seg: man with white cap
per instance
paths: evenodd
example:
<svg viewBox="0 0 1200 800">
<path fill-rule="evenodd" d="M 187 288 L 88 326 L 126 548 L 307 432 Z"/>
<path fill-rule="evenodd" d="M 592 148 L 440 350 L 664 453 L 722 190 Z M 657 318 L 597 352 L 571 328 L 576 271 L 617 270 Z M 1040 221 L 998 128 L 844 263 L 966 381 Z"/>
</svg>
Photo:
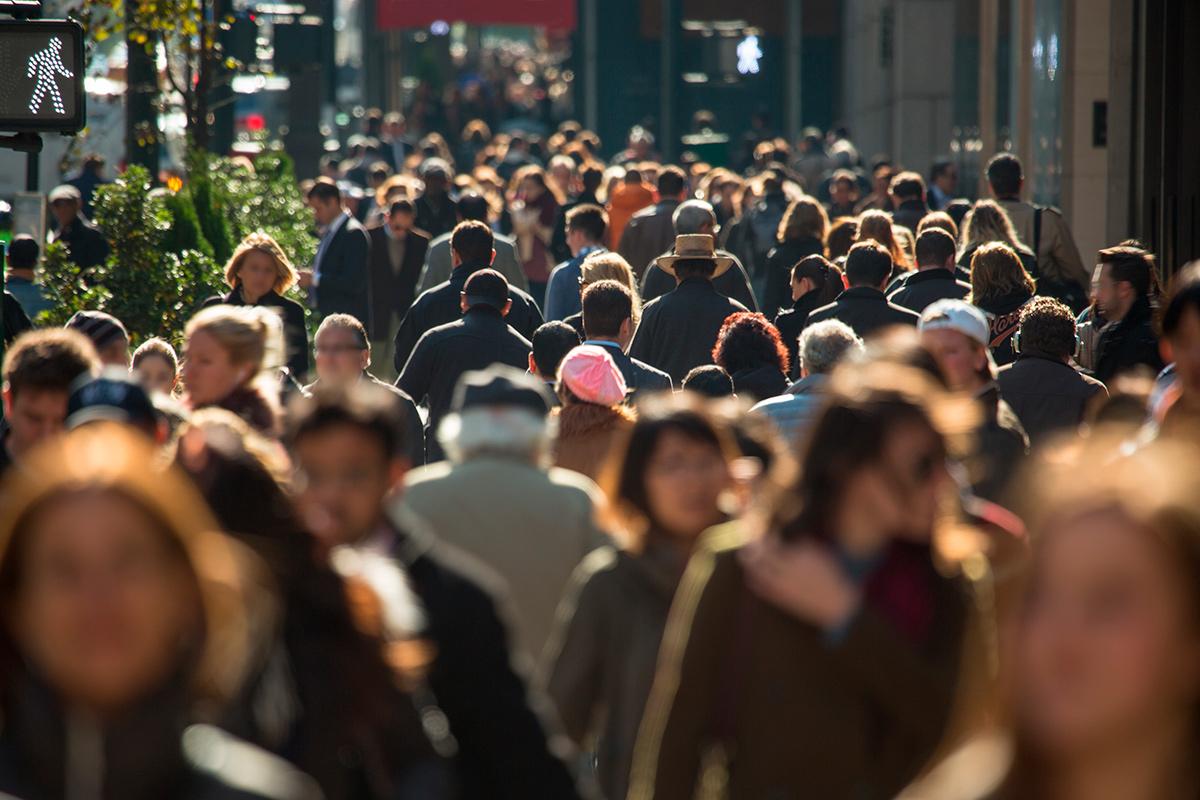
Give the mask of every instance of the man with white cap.
<svg viewBox="0 0 1200 800">
<path fill-rule="evenodd" d="M 82 214 L 82 195 L 74 185 L 63 184 L 53 188 L 48 197 L 49 205 L 58 226 L 50 238 L 50 242 L 61 242 L 67 246 L 70 260 L 84 269 L 90 269 L 104 263 L 109 251 L 109 245 L 101 231 Z"/>
<path fill-rule="evenodd" d="M 1000 499 L 1012 475 L 1029 449 L 1028 438 L 1016 415 L 1000 395 L 996 366 L 988 349 L 990 330 L 987 318 L 981 310 L 961 300 L 943 299 L 928 306 L 921 315 L 919 325 L 922 343 L 934 357 L 949 388 L 954 391 L 969 393 L 979 401 L 983 417 L 972 453 L 966 461 L 972 485 L 977 495 L 995 501 Z"/>
</svg>

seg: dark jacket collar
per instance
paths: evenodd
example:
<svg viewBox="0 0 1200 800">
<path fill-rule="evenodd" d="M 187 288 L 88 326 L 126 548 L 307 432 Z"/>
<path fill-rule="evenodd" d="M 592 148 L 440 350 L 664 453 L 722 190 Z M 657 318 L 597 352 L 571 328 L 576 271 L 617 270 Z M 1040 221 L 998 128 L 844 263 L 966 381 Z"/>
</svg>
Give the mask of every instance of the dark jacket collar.
<svg viewBox="0 0 1200 800">
<path fill-rule="evenodd" d="M 875 302 L 886 303 L 887 299 L 881 290 L 871 287 L 851 287 L 843 292 L 838 298 L 836 302 L 840 303 L 844 300 L 867 300 Z"/>
<path fill-rule="evenodd" d="M 453 285 L 460 287 L 464 286 L 468 278 L 475 273 L 482 270 L 492 268 L 492 265 L 480 262 L 476 263 L 465 262 L 453 269 L 449 281 Z"/>
<path fill-rule="evenodd" d="M 910 274 L 904 281 L 906 287 L 918 283 L 938 281 L 956 281 L 957 279 L 955 272 L 939 267 L 936 268 L 924 269 Z"/>
</svg>

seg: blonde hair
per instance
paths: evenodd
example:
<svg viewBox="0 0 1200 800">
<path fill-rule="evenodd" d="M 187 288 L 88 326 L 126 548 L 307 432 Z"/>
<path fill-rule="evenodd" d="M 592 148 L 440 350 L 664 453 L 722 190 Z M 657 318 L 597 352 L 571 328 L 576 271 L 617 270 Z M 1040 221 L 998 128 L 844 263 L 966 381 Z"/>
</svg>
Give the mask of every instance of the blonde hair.
<svg viewBox="0 0 1200 800">
<path fill-rule="evenodd" d="M 990 242 L 979 247 L 973 254 L 970 267 L 971 277 L 971 292 L 967 301 L 976 305 L 1024 289 L 1032 293 L 1036 291 L 1036 285 L 1013 249 L 1006 244 L 998 242 Z"/>
<path fill-rule="evenodd" d="M 958 227 L 953 218 L 947 213 L 943 211 L 931 211 L 923 217 L 917 227 L 915 234 L 918 237 L 926 230 L 933 228 L 944 230 L 957 240 L 959 236 L 959 232 Z"/>
<path fill-rule="evenodd" d="M 961 246 L 964 251 L 975 245 L 980 245 L 992 242 L 1006 243 L 1013 250 L 1020 250 L 1020 243 L 1010 218 L 1006 211 L 997 202 L 990 200 L 980 200 L 966 213 L 961 230 Z"/>
<path fill-rule="evenodd" d="M 856 242 L 869 241 L 875 241 L 887 249 L 897 267 L 903 270 L 911 270 L 911 262 L 896 236 L 891 217 L 885 212 L 873 210 L 862 213 L 859 219 Z"/>
<path fill-rule="evenodd" d="M 635 328 L 640 320 L 642 304 L 636 279 L 628 262 L 616 252 L 603 252 L 589 255 L 581 266 L 581 284 L 585 286 L 604 280 L 614 280 L 629 289 L 632 301 L 632 321 Z"/>
<path fill-rule="evenodd" d="M 238 275 L 246 257 L 253 251 L 261 252 L 271 257 L 276 268 L 276 280 L 273 288 L 276 293 L 282 294 L 298 282 L 297 273 L 287 256 L 273 237 L 260 231 L 248 234 L 237 247 L 226 265 L 225 272 L 226 283 L 232 288 L 236 288 L 238 284 Z"/>
<path fill-rule="evenodd" d="M 279 315 L 271 309 L 259 307 L 242 307 L 218 305 L 200 311 L 188 322 L 184 334 L 189 341 L 196 332 L 203 332 L 213 337 L 228 354 L 232 364 L 252 366 L 253 374 L 278 368 L 284 364 L 284 354 L 282 323 Z"/>
<path fill-rule="evenodd" d="M 806 237 L 818 239 L 824 245 L 829 229 L 828 215 L 822 205 L 813 198 L 806 195 L 790 203 L 781 220 L 776 235 L 777 242 L 781 243 L 791 239 Z"/>
<path fill-rule="evenodd" d="M 136 369 L 142 362 L 151 357 L 157 357 L 167 362 L 174 374 L 178 374 L 178 357 L 173 347 L 164 339 L 157 337 L 152 337 L 144 342 L 134 351 L 131 362 L 131 368 Z"/>
</svg>

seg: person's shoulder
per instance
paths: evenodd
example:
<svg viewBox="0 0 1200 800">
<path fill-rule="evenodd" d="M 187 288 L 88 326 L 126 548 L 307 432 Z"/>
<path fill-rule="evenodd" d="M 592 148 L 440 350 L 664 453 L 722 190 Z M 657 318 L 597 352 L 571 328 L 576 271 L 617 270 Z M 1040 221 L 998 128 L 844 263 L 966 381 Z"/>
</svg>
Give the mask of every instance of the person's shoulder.
<svg viewBox="0 0 1200 800">
<path fill-rule="evenodd" d="M 653 317 L 659 314 L 665 300 L 674 293 L 669 291 L 668 293 L 655 298 L 650 301 L 643 306 L 642 311 L 641 320 L 639 324 L 639 328 L 645 323 L 648 317 Z"/>
<path fill-rule="evenodd" d="M 431 238 L 430 234 L 423 230 L 413 228 L 408 231 L 408 237 L 419 244 L 423 244 L 427 247 L 431 243 Z"/>
<path fill-rule="evenodd" d="M 920 319 L 920 314 L 902 305 L 900 305 L 889 299 L 888 304 L 889 309 L 897 320 L 909 324 L 916 325 Z"/>
<path fill-rule="evenodd" d="M 645 375 L 650 376 L 670 384 L 671 379 L 668 373 L 640 360 L 627 356 L 635 370 Z"/>
<path fill-rule="evenodd" d="M 807 323 L 817 322 L 835 318 L 839 307 L 836 300 L 824 306 L 813 309 L 807 316 Z"/>
<path fill-rule="evenodd" d="M 586 476 L 574 471 L 556 467 L 552 467 L 545 472 L 547 482 L 566 497 L 574 497 L 591 505 L 596 504 L 600 496 L 600 491 L 595 482 Z"/>
<path fill-rule="evenodd" d="M 344 226 L 345 230 L 357 233 L 369 238 L 369 233 L 366 227 L 357 218 L 350 214 Z"/>
<path fill-rule="evenodd" d="M 537 305 L 531 294 L 520 288 L 510 284 L 509 287 L 510 298 L 515 302 L 519 300 L 523 304 L 528 307 L 534 307 Z"/>
<path fill-rule="evenodd" d="M 207 308 L 228 303 L 228 295 L 215 295 L 208 298 L 201 303 L 201 308 Z"/>
<path fill-rule="evenodd" d="M 210 725 L 193 725 L 184 732 L 182 742 L 183 756 L 189 768 L 211 788 L 201 796 L 231 800 L 316 800 L 322 796 L 320 789 L 312 779 L 281 758 Z"/>
<path fill-rule="evenodd" d="M 449 247 L 451 242 L 452 232 L 448 232 L 440 235 L 432 239 L 429 246 L 431 250 L 435 248 Z M 501 237 L 497 235 L 495 237 L 498 241 Z"/>
</svg>

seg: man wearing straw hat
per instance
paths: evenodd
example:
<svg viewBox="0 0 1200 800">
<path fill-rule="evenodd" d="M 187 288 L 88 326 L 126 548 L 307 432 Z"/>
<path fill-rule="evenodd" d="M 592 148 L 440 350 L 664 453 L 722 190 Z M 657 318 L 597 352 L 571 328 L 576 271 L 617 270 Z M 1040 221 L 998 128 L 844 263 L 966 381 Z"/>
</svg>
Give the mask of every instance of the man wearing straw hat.
<svg viewBox="0 0 1200 800">
<path fill-rule="evenodd" d="M 677 288 L 645 305 L 640 324 L 630 346 L 629 355 L 666 372 L 678 385 L 692 368 L 712 362 L 712 350 L 723 322 L 731 314 L 748 311 L 744 305 L 720 293 L 713 285 L 713 279 L 727 272 L 733 266 L 733 258 L 716 254 L 713 236 L 706 234 L 677 235 L 673 254 L 658 257 L 657 265 L 677 280 Z"/>
</svg>

